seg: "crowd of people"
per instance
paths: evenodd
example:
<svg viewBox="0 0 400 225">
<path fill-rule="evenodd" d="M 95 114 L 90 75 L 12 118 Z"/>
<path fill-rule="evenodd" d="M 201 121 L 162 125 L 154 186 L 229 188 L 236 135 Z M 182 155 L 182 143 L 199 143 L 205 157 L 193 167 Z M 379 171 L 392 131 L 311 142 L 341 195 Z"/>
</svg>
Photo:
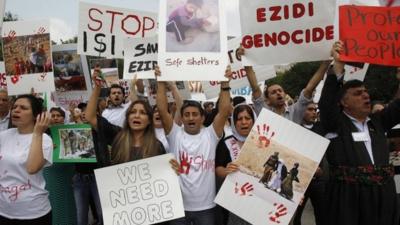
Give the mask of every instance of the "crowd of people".
<svg viewBox="0 0 400 225">
<path fill-rule="evenodd" d="M 231 99 L 229 81 L 222 82 L 218 101 L 215 106 L 211 103 L 202 104 L 196 101 L 182 99 L 174 82 L 157 82 L 156 105 L 152 107 L 141 93 L 142 81 L 133 78 L 130 95 L 126 97 L 124 88 L 115 84 L 108 88 L 108 104 L 106 108 L 102 107 L 104 100 L 99 98 L 102 85 L 101 68 L 96 66 L 92 75 L 93 89 L 89 101 L 71 106 L 67 114 L 59 107 L 51 108 L 47 114 L 41 100 L 33 95 L 23 95 L 11 100 L 5 90 L 0 90 L 0 206 L 0 224 L 19 225 L 52 224 L 53 217 L 60 211 L 76 210 L 76 225 L 88 225 L 89 207 L 97 224 L 103 224 L 101 207 L 94 173 L 95 169 L 169 153 L 176 157 L 170 161 L 171 167 L 178 175 L 182 192 L 185 217 L 164 223 L 174 225 L 250 224 L 239 217 L 216 205 L 213 200 L 225 176 L 240 170 L 235 161 L 261 110 L 265 108 L 330 140 L 328 149 L 315 174 L 293 219 L 293 225 L 300 225 L 305 202 L 310 199 L 314 209 L 316 225 L 390 225 L 399 224 L 399 210 L 394 180 L 394 168 L 389 162 L 390 148 L 385 134 L 400 122 L 400 90 L 391 102 L 372 112 L 371 100 L 366 87 L 362 81 L 354 80 L 343 82 L 344 64 L 338 57 L 343 50 L 342 42 L 336 42 L 331 51 L 334 61 L 324 61 L 301 92 L 297 101 L 291 105 L 287 104 L 285 90 L 279 84 L 271 84 L 262 91 L 257 83 L 256 75 L 252 67 L 244 67 L 252 90 L 253 103 L 248 105 L 242 96 Z M 52 165 L 53 146 L 48 126 L 66 123 L 86 123 L 91 125 L 97 163 L 78 163 L 74 165 L 73 184 L 74 208 L 50 200 L 49 196 L 54 188 L 50 183 L 46 184 L 46 176 L 62 176 L 65 167 Z M 297 176 L 299 164 L 287 165 L 277 152 L 265 160 L 264 174 L 259 183 L 289 199 L 293 198 L 293 181 L 299 180 Z M 313 92 L 326 73 L 326 78 L 319 103 L 313 102 Z M 171 90 L 175 103 L 168 103 L 166 92 Z M 232 74 L 228 65 L 225 75 L 230 81 Z M 71 189 L 66 177 L 64 189 Z M 202 157 L 201 163 L 188 158 Z M 162 76 L 162 71 L 156 68 L 156 76 Z M 240 48 L 238 54 L 245 55 L 244 49 Z M 400 68 L 397 68 L 397 77 L 400 81 Z"/>
</svg>

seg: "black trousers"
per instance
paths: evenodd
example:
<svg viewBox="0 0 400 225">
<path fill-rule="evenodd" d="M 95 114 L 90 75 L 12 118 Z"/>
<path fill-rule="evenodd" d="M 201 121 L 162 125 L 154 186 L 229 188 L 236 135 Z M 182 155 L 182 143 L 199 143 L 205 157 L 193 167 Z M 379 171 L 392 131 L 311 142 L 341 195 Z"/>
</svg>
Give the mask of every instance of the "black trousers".
<svg viewBox="0 0 400 225">
<path fill-rule="evenodd" d="M 310 199 L 313 206 L 314 210 L 315 221 L 316 225 L 324 225 L 327 223 L 323 220 L 325 220 L 327 211 L 327 205 L 326 188 L 327 183 L 326 181 L 316 180 L 312 180 L 306 192 L 305 192 L 303 204 L 298 206 L 298 207 L 293 220 L 293 225 L 301 225 L 301 219 L 303 211 L 308 199 Z"/>
<path fill-rule="evenodd" d="M 21 220 L 17 219 L 10 219 L 0 216 L 0 224 L 3 225 L 3 224 L 6 225 L 52 225 L 52 212 L 50 211 L 49 213 L 41 217 L 34 219 Z"/>
</svg>

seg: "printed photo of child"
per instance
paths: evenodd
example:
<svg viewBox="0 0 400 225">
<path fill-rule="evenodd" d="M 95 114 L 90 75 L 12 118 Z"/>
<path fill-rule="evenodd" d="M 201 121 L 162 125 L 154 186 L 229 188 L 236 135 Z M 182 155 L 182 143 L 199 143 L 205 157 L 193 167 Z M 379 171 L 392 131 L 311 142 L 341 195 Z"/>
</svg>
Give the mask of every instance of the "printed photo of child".
<svg viewBox="0 0 400 225">
<path fill-rule="evenodd" d="M 166 40 L 167 51 L 172 52 L 216 52 L 220 50 L 219 39 L 218 0 L 168 0 L 167 14 L 168 16 L 166 26 L 167 35 Z"/>
</svg>

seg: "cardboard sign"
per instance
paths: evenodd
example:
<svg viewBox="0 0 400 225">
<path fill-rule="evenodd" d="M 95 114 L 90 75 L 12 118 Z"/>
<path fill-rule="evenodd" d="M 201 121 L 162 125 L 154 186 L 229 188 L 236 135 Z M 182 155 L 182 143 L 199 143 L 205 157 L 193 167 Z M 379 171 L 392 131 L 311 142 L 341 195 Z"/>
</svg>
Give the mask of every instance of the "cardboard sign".
<svg viewBox="0 0 400 225">
<path fill-rule="evenodd" d="M 228 49 L 227 54 L 230 64 L 233 75 L 230 84 L 231 89 L 240 89 L 249 85 L 245 69 L 242 63 L 242 59 L 237 53 L 241 40 L 240 38 L 233 38 L 228 41 Z M 275 71 L 274 66 L 254 66 L 253 69 L 255 72 L 258 81 L 263 81 L 272 78 L 276 76 L 276 72 Z M 202 84 L 207 100 L 218 96 L 220 89 L 220 82 L 214 81 L 203 81 Z"/>
<path fill-rule="evenodd" d="M 168 0 L 164 1 L 160 1 L 159 24 L 159 48 L 158 61 L 162 74 L 158 80 L 184 81 L 197 80 L 195 81 L 214 80 L 227 80 L 224 76 L 227 64 L 226 53 L 226 28 L 224 6 L 224 0 L 204 0 L 200 5 L 195 5 L 194 12 L 189 12 L 187 7 L 191 8 L 185 0 Z"/>
<path fill-rule="evenodd" d="M 182 217 L 184 216 L 183 202 L 180 187 L 177 176 L 170 166 L 169 162 L 174 156 L 170 154 L 163 155 L 116 165 L 95 170 L 95 175 L 103 213 L 104 224 L 123 224 L 127 225 L 142 224 L 154 224 Z"/>
<path fill-rule="evenodd" d="M 5 89 L 7 89 L 6 75 L 5 70 L 4 62 L 2 61 L 0 61 L 0 88 Z"/>
<path fill-rule="evenodd" d="M 157 24 L 157 15 L 153 13 L 129 10 L 107 6 L 87 3 L 80 1 L 79 6 L 79 19 L 78 42 L 78 54 L 97 56 L 101 56 L 109 58 L 123 58 L 123 39 L 129 37 L 133 38 L 140 37 L 140 38 L 152 36 L 156 34 Z"/>
<path fill-rule="evenodd" d="M 158 38 L 156 35 L 155 37 L 143 38 L 128 38 L 124 40 L 124 48 L 125 52 L 124 59 L 124 71 L 123 75 L 124 79 L 133 79 L 135 74 L 137 74 L 137 79 L 155 79 L 154 70 L 157 64 L 158 44 Z"/>
<path fill-rule="evenodd" d="M 66 163 L 95 163 L 96 159 L 93 139 L 91 126 L 88 124 L 69 124 L 67 125 L 61 125 L 51 126 L 50 128 L 54 143 L 56 147 L 55 148 L 53 156 L 53 162 Z"/>
<path fill-rule="evenodd" d="M 216 203 L 222 206 L 243 219 L 252 224 L 289 224 L 291 218 L 295 212 L 296 208 L 305 192 L 320 162 L 329 143 L 328 140 L 268 110 L 263 109 L 257 119 L 250 133 L 241 149 L 239 156 L 235 163 L 239 165 L 239 171 L 228 176 L 225 180 L 215 200 Z"/>
<path fill-rule="evenodd" d="M 345 65 L 345 74 L 344 79 L 345 81 L 357 79 L 356 80 L 364 81 L 364 79 L 369 67 L 369 64 L 367 63 L 365 63 L 362 68 L 360 68 L 348 65 Z"/>
<path fill-rule="evenodd" d="M 35 93 L 55 91 L 53 72 L 53 66 L 51 50 L 51 45 L 49 29 L 49 21 L 45 20 L 43 21 L 23 21 L 7 22 L 3 23 L 2 37 L 3 39 L 3 53 L 5 66 L 8 91 L 9 95 L 30 94 L 33 87 Z"/>
<path fill-rule="evenodd" d="M 340 55 L 341 61 L 362 62 L 392 66 L 400 66 L 400 39 L 398 33 L 398 29 L 400 25 L 400 7 L 381 7 L 355 6 L 348 5 L 339 7 L 339 25 L 340 38 L 344 43 L 345 51 Z"/>
<path fill-rule="evenodd" d="M 291 0 L 286 1 L 274 0 L 269 1 L 261 0 L 251 0 L 253 1 L 240 0 L 239 4 L 242 32 L 242 45 L 246 50 L 246 54 L 244 58 L 244 65 L 270 65 L 297 62 L 323 60 L 329 59 L 331 46 L 334 42 L 333 30 L 334 12 L 336 0 L 330 0 L 319 1 Z"/>
<path fill-rule="evenodd" d="M 85 62 L 81 62 L 86 57 L 81 57 L 77 53 L 76 49 L 77 45 L 75 44 L 67 44 L 63 45 L 59 45 L 53 46 L 53 52 L 52 52 L 54 64 L 54 79 L 56 88 L 55 99 L 54 99 L 57 105 L 62 107 L 68 109 L 70 104 L 78 105 L 79 103 L 88 101 L 91 92 L 90 79 L 90 74 L 84 72 L 83 66 L 87 66 L 86 59 Z"/>
</svg>

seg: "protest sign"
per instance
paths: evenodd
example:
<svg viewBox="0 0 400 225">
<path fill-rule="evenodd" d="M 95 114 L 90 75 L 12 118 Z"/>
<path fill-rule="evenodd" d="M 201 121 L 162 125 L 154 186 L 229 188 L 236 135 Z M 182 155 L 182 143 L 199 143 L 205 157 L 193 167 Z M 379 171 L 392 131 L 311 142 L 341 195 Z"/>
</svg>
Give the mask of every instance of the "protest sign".
<svg viewBox="0 0 400 225">
<path fill-rule="evenodd" d="M 160 1 L 159 24 L 159 48 L 158 61 L 162 75 L 158 80 L 171 80 L 188 81 L 193 80 L 197 81 L 212 80 L 227 80 L 224 76 L 227 63 L 226 50 L 226 28 L 224 6 L 224 0 L 205 0 L 200 4 L 187 3 L 185 0 L 167 0 L 165 1 Z M 193 6 L 195 12 L 189 13 L 185 8 Z"/>
<path fill-rule="evenodd" d="M 352 80 L 357 80 L 364 81 L 364 79 L 369 67 L 369 63 L 365 63 L 362 68 L 355 67 L 350 65 L 345 65 L 345 72 L 344 79 L 345 81 Z"/>
<path fill-rule="evenodd" d="M 177 176 L 169 164 L 169 160 L 175 157 L 170 154 L 163 155 L 116 165 L 95 170 L 95 175 L 103 213 L 104 224 L 123 224 L 127 225 L 144 224 L 153 224 L 174 219 L 179 218 L 184 216 L 183 202 L 180 187 Z"/>
<path fill-rule="evenodd" d="M 21 21 L 7 22 L 3 23 L 3 52 L 5 67 L 8 92 L 9 95 L 27 94 L 31 92 L 32 87 L 36 93 L 45 92 L 50 92 L 55 90 L 51 50 L 51 45 L 49 29 L 49 21 L 43 20 L 41 21 Z"/>
<path fill-rule="evenodd" d="M 7 0 L 0 0 L 0 12 L 1 18 L 4 18 L 5 5 L 5 1 Z M 2 26 L 3 20 L 4 19 L 0 20 L 0 31 L 2 31 Z"/>
<path fill-rule="evenodd" d="M 222 206 L 243 219 L 252 224 L 288 224 L 304 194 L 320 162 L 329 143 L 328 140 L 284 118 L 277 114 L 263 108 L 250 133 L 240 151 L 237 160 L 234 162 L 239 165 L 239 171 L 228 176 L 225 180 L 215 200 L 216 203 Z"/>
<path fill-rule="evenodd" d="M 2 61 L 0 61 L 0 88 L 5 89 L 7 89 L 6 75 L 5 70 L 4 62 Z"/>
<path fill-rule="evenodd" d="M 331 46 L 334 42 L 333 31 L 333 26 L 335 5 L 336 1 L 334 0 L 317 1 L 295 0 L 286 1 L 274 0 L 269 1 L 259 0 L 248 1 L 244 0 L 240 0 L 239 4 L 242 32 L 242 45 L 247 50 L 244 58 L 244 65 L 272 65 L 285 63 L 309 61 L 324 60 L 329 59 Z"/>
<path fill-rule="evenodd" d="M 123 75 L 124 79 L 132 79 L 136 73 L 138 79 L 155 79 L 154 70 L 157 64 L 158 44 L 158 36 L 146 38 L 126 38 L 124 41 L 124 71 Z"/>
<path fill-rule="evenodd" d="M 138 37 L 142 38 L 152 36 L 156 34 L 157 26 L 157 14 L 134 10 L 130 10 L 95 4 L 87 3 L 80 1 L 79 6 L 79 19 L 78 42 L 78 54 L 81 54 L 95 56 L 101 56 L 109 58 L 123 58 L 123 39 L 129 37 L 133 38 Z"/>
<path fill-rule="evenodd" d="M 91 84 L 90 77 L 89 73 L 84 73 L 83 66 L 87 66 L 87 64 L 82 62 L 82 58 L 77 54 L 76 49 L 76 44 L 66 44 L 62 45 L 57 45 L 53 46 L 53 53 L 52 51 L 54 66 L 54 79 L 56 88 L 55 99 L 54 99 L 57 105 L 67 109 L 69 108 L 70 104 L 78 105 L 79 103 L 88 101 L 91 91 L 90 82 Z"/>
<path fill-rule="evenodd" d="M 102 87 L 105 88 L 109 87 L 113 84 L 115 83 L 119 83 L 119 79 L 117 62 L 115 59 L 97 58 L 93 58 L 89 60 L 90 69 L 90 73 L 92 77 L 95 68 L 98 67 L 102 70 L 100 75 L 104 82 L 102 83 Z"/>
<path fill-rule="evenodd" d="M 96 162 L 95 152 L 93 139 L 91 126 L 88 124 L 67 124 L 63 125 L 56 125 L 50 127 L 51 132 L 55 146 L 53 157 L 53 162 L 68 163 L 75 163 L 79 162 L 83 163 L 89 162 L 93 163 Z"/>
<path fill-rule="evenodd" d="M 156 105 L 157 84 L 157 81 L 154 79 L 148 79 L 143 81 L 145 86 L 147 99 L 150 105 L 152 106 Z M 174 102 L 174 99 L 172 94 L 171 91 L 167 91 L 167 97 L 168 103 L 173 102 Z"/>
<path fill-rule="evenodd" d="M 344 51 L 340 56 L 341 61 L 358 62 L 364 62 L 392 66 L 400 66 L 400 39 L 398 33 L 398 29 L 400 25 L 400 7 L 383 7 L 361 6 L 346 5 L 339 7 L 339 35 L 344 44 Z"/>
<path fill-rule="evenodd" d="M 230 64 L 232 72 L 232 80 L 230 81 L 230 85 L 231 89 L 240 89 L 249 85 L 246 72 L 244 66 L 242 65 L 242 61 L 241 57 L 237 54 L 241 39 L 239 38 L 233 38 L 228 41 L 228 49 L 227 54 Z M 263 81 L 275 77 L 276 73 L 274 67 L 269 65 L 262 66 L 254 66 L 253 69 L 256 75 L 257 81 Z M 220 82 L 216 81 L 203 81 L 202 84 L 207 100 L 218 96 L 220 88 Z"/>
</svg>

